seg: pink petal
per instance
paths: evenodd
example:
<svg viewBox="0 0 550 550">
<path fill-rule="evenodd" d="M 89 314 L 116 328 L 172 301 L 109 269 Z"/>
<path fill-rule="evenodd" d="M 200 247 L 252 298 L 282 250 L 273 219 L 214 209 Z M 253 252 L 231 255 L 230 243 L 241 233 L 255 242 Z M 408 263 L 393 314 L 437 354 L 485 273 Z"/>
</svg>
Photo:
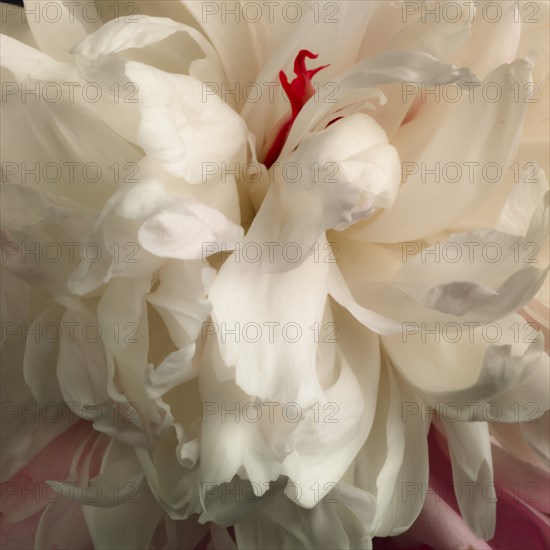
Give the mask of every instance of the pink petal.
<svg viewBox="0 0 550 550">
<path fill-rule="evenodd" d="M 1 484 L 2 498 L 2 511 L 7 521 L 12 523 L 19 522 L 32 516 L 58 498 L 54 490 L 45 484 L 45 480 L 56 480 L 65 481 L 69 475 L 72 460 L 77 449 L 93 430 L 91 422 L 80 421 L 55 439 L 30 460 L 28 464 L 9 480 Z"/>
<path fill-rule="evenodd" d="M 495 537 L 486 543 L 473 535 L 460 515 L 452 487 L 452 472 L 445 439 L 433 428 L 429 435 L 430 459 L 430 491 L 426 492 L 425 502 L 421 513 L 411 528 L 405 533 L 392 539 L 374 539 L 374 548 L 382 550 L 408 549 L 417 550 L 429 548 L 438 549 L 499 549 L 514 550 L 518 549 L 543 550 L 550 547 L 550 518 L 539 510 L 547 511 L 549 507 L 548 474 L 541 469 L 517 458 L 493 444 L 493 454 L 495 462 L 495 486 L 498 499 Z"/>
</svg>

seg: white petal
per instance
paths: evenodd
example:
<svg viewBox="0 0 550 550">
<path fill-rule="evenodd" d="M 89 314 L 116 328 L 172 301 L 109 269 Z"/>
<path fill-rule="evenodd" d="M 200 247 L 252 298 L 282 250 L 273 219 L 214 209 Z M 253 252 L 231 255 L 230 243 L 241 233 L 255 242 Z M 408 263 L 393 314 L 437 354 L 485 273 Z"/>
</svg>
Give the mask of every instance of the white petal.
<svg viewBox="0 0 550 550">
<path fill-rule="evenodd" d="M 168 18 L 139 15 L 134 15 L 131 20 L 125 19 L 108 22 L 93 34 L 80 41 L 73 49 L 72 53 L 92 61 L 96 60 L 101 56 L 119 52 L 127 49 L 142 48 L 157 43 L 178 32 L 184 32 L 188 34 L 206 51 L 212 54 L 212 48 L 204 38 L 196 29 Z"/>
<path fill-rule="evenodd" d="M 358 323 L 343 308 L 335 310 L 333 325 L 339 329 L 334 338 L 338 343 L 320 346 L 319 355 L 326 354 L 326 346 L 337 346 L 333 369 L 334 383 L 325 389 L 325 403 L 315 403 L 312 410 L 303 411 L 303 419 L 285 443 L 295 449 L 282 466 L 282 473 L 303 490 L 295 500 L 301 506 L 312 507 L 322 498 L 331 493 L 337 488 L 342 477 L 364 443 L 372 426 L 377 402 L 380 362 L 378 337 Z M 269 426 L 265 429 L 267 441 L 272 436 L 273 426 Z M 319 487 L 317 493 L 305 489 L 313 486 Z M 320 341 L 327 340 L 326 334 Z"/>
<path fill-rule="evenodd" d="M 516 55 L 521 35 L 533 33 L 533 28 L 526 32 L 525 28 L 514 9 L 502 9 L 502 12 L 496 20 L 490 20 L 485 16 L 484 7 L 478 6 L 473 8 L 475 13 L 472 28 L 472 36 L 463 49 L 454 56 L 455 62 L 467 66 L 477 75 L 482 78 L 503 63 L 511 63 L 521 55 Z M 521 13 L 522 7 L 518 7 Z M 496 47 L 497 42 L 500 46 Z"/>
<path fill-rule="evenodd" d="M 83 67 L 57 61 L 37 50 L 2 36 L 2 63 L 15 77 L 16 90 L 7 89 L 6 97 L 10 102 L 11 110 L 5 114 L 14 117 L 15 123 L 23 116 L 32 117 L 38 134 L 41 124 L 48 126 L 49 119 L 57 113 L 64 119 L 57 122 L 57 128 L 63 128 L 63 135 L 74 132 L 74 128 L 60 126 L 69 119 L 80 119 L 81 123 L 74 122 L 74 127 L 92 129 L 98 140 L 104 143 L 111 142 L 112 146 L 95 152 L 94 163 L 99 163 L 101 175 L 94 164 L 86 168 L 90 160 L 86 147 L 84 156 L 69 148 L 75 144 L 59 142 L 58 146 L 64 162 L 78 162 L 74 166 L 59 164 L 58 175 L 55 166 L 50 166 L 45 178 L 41 177 L 41 183 L 49 188 L 61 188 L 66 192 L 75 192 L 75 198 L 93 200 L 103 196 L 105 191 L 112 193 L 116 186 L 106 185 L 107 181 L 117 185 L 120 181 L 136 181 L 138 152 L 112 133 L 111 129 L 128 140 L 135 142 L 138 122 L 137 87 L 124 76 L 122 62 L 109 58 L 90 66 Z M 28 158 L 28 161 L 42 160 L 44 169 L 48 162 L 54 160 L 50 142 L 48 149 L 37 158 Z M 37 101 L 26 102 L 26 90 L 37 90 Z M 44 140 L 35 140 L 35 152 L 44 150 Z M 25 155 L 24 145 L 28 145 L 28 137 L 18 154 Z M 101 189 L 89 184 L 103 182 Z M 88 137 L 80 134 L 78 144 Z M 89 187 L 94 187 L 95 194 L 90 193 Z M 32 182 L 34 178 L 26 177 Z M 10 119 L 6 118 L 7 125 Z"/>
<path fill-rule="evenodd" d="M 123 459 L 109 465 L 109 467 L 82 487 L 77 486 L 73 483 L 68 483 L 52 481 L 47 481 L 48 485 L 60 495 L 70 498 L 82 505 L 92 505 L 104 508 L 115 508 L 128 500 L 132 503 L 137 501 L 134 496 L 143 480 L 143 475 L 135 456 Z"/>
<path fill-rule="evenodd" d="M 63 398 L 57 376 L 57 366 L 60 347 L 60 335 L 63 329 L 61 322 L 64 311 L 63 307 L 58 304 L 54 304 L 43 311 L 29 329 L 31 331 L 27 336 L 23 366 L 23 370 L 26 382 L 29 386 L 35 399 L 41 403 L 62 402 Z M 54 327 L 54 331 L 50 337 L 46 327 L 50 325 Z"/>
<path fill-rule="evenodd" d="M 179 262 L 172 261 L 165 264 L 160 271 L 160 283 L 157 289 L 146 298 L 159 312 L 167 327 L 174 344 L 180 348 L 189 345 L 195 341 L 201 331 L 203 321 L 205 321 L 211 310 L 210 302 L 205 298 L 215 273 L 213 269 L 199 261 Z"/>
<path fill-rule="evenodd" d="M 308 242 L 303 238 L 299 240 L 298 234 L 313 231 L 308 227 L 317 225 L 319 233 L 330 228 L 341 229 L 371 215 L 375 208 L 390 208 L 399 187 L 401 169 L 397 152 L 388 142 L 384 131 L 367 115 L 358 113 L 343 118 L 322 131 L 308 134 L 294 153 L 283 159 L 283 167 L 296 163 L 301 167 L 302 173 L 298 182 L 288 181 L 284 167 L 281 176 L 281 201 L 288 223 L 293 227 L 280 237 L 290 242 L 297 241 L 304 245 L 310 246 L 318 239 L 318 235 L 311 235 L 312 242 Z M 277 176 L 280 169 L 276 162 L 272 170 Z"/>
<path fill-rule="evenodd" d="M 83 246 L 91 249 L 90 257 L 84 257 L 77 270 L 70 276 L 69 287 L 74 293 L 83 294 L 90 292 L 114 277 L 124 277 L 135 278 L 149 276 L 165 262 L 160 258 L 203 259 L 212 252 L 206 253 L 209 243 L 216 248 L 218 241 L 231 244 L 241 233 L 240 228 L 228 221 L 220 212 L 190 199 L 176 199 L 169 196 L 163 186 L 153 180 L 138 186 L 125 186 L 109 200 L 99 215 Z"/>
<path fill-rule="evenodd" d="M 534 333 L 533 329 L 517 314 L 493 323 L 490 331 L 482 327 L 473 327 L 467 332 L 456 331 L 454 326 L 439 332 L 439 336 L 427 333 L 425 328 L 417 334 L 383 336 L 382 340 L 392 360 L 401 373 L 433 409 L 441 412 L 444 418 L 451 422 L 459 420 L 471 421 L 484 420 L 509 422 L 535 418 L 540 415 L 550 406 L 548 394 L 544 389 L 548 383 L 548 359 L 543 350 L 542 335 Z M 489 340 L 499 343 L 490 345 Z M 414 416 L 418 416 L 418 411 L 414 411 Z"/>
<path fill-rule="evenodd" d="M 374 332 L 380 334 L 390 334 L 400 332 L 403 327 L 402 323 L 379 314 L 372 310 L 361 305 L 352 293 L 339 269 L 335 266 L 331 266 L 329 273 L 329 293 L 337 302 L 343 306 L 360 322 Z"/>
<path fill-rule="evenodd" d="M 136 62 L 128 62 L 126 66 L 126 74 L 139 88 L 139 107 L 142 114 L 138 133 L 140 146 L 169 173 L 186 179 L 189 183 L 198 184 L 206 181 L 205 170 L 206 165 L 216 167 L 231 166 L 233 158 L 246 144 L 247 130 L 244 121 L 226 104 L 216 95 L 206 95 L 204 85 L 198 80 L 188 76 L 169 74 Z"/>
<path fill-rule="evenodd" d="M 243 82 L 252 82 L 259 67 L 259 63 L 256 57 L 256 41 L 252 26 L 239 13 L 239 20 L 234 17 L 222 17 L 219 7 L 214 5 L 209 6 L 201 2 L 183 0 L 183 4 L 193 16 L 215 48 L 223 65 L 224 71 L 230 83 Z M 234 9 L 239 10 L 241 5 L 237 4 Z"/>
<path fill-rule="evenodd" d="M 456 106 L 450 117 L 434 131 L 431 120 L 425 127 L 425 136 L 411 133 L 412 124 L 404 126 L 402 135 L 397 134 L 394 143 L 406 168 L 408 176 L 399 193 L 392 209 L 384 213 L 362 232 L 361 238 L 376 242 L 393 242 L 417 239 L 427 237 L 453 225 L 487 197 L 495 186 L 502 180 L 502 174 L 515 153 L 518 144 L 519 132 L 525 112 L 526 104 L 516 102 L 510 90 L 516 82 L 521 86 L 530 80 L 530 67 L 527 62 L 519 60 L 510 65 L 503 65 L 489 75 L 482 86 L 490 82 L 503 91 L 502 100 L 490 104 L 478 93 L 473 99 L 464 97 Z M 442 176 L 438 178 L 423 174 L 421 170 L 439 170 L 448 165 L 459 167 L 458 180 L 453 176 Z M 490 175 L 492 182 L 485 181 L 482 170 L 490 163 L 495 163 L 501 170 L 501 176 Z M 465 139 L 473 127 L 477 128 L 476 139 Z M 417 124 L 424 123 L 419 117 Z M 471 166 L 465 163 L 478 163 Z"/>
<path fill-rule="evenodd" d="M 272 550 L 283 548 L 303 549 L 312 548 L 327 548 L 343 550 L 349 548 L 368 549 L 372 548 L 370 540 L 356 515 L 347 508 L 345 500 L 336 498 L 331 502 L 320 502 L 314 509 L 306 509 L 298 507 L 289 499 L 283 495 L 279 485 L 262 508 L 237 524 L 235 529 L 238 547 L 249 550 L 260 548 Z M 346 500 L 351 500 L 353 492 L 347 489 Z M 374 507 L 371 501 L 370 508 Z"/>
<path fill-rule="evenodd" d="M 260 264 L 247 263 L 233 253 L 223 265 L 210 291 L 210 299 L 213 305 L 212 318 L 213 322 L 207 330 L 212 334 L 218 333 L 222 355 L 227 365 L 234 366 L 237 384 L 247 393 L 268 401 L 273 400 L 285 403 L 295 401 L 305 407 L 315 400 L 321 400 L 321 389 L 315 375 L 316 345 L 311 326 L 322 321 L 327 296 L 326 279 L 329 264 L 317 263 L 312 255 L 298 268 L 285 273 L 271 274 L 263 272 Z M 235 337 L 228 332 L 237 330 Z M 308 285 L 303 286 L 303 280 L 308 281 Z"/>
<path fill-rule="evenodd" d="M 108 509 L 96 506 L 87 506 L 83 508 L 85 517 L 95 548 L 99 550 L 109 550 L 113 548 L 144 550 L 149 549 L 156 528 L 161 518 L 161 509 L 151 493 L 147 485 L 137 479 L 143 479 L 143 472 L 135 455 L 126 459 L 110 463 L 104 460 L 101 475 L 93 481 L 102 488 L 104 495 L 113 494 L 113 486 L 116 492 L 121 487 L 120 494 L 115 497 L 118 504 Z M 138 477 L 132 475 L 135 469 L 139 470 Z"/>
<path fill-rule="evenodd" d="M 145 449 L 138 449 L 137 454 L 148 481 L 151 491 L 157 500 L 168 513 L 172 519 L 183 519 L 192 514 L 196 514 L 202 511 L 200 500 L 200 482 L 198 476 L 198 468 L 193 469 L 183 466 L 178 460 L 176 452 L 177 441 L 175 430 L 168 430 L 156 448 L 148 453 Z"/>
<path fill-rule="evenodd" d="M 54 502 L 50 503 L 42 513 L 36 532 L 35 544 L 35 548 L 70 548 L 76 550 L 85 550 L 90 548 L 91 540 L 84 518 L 81 506 L 77 503 L 64 498 L 62 498 Z"/>
<path fill-rule="evenodd" d="M 175 199 L 192 199 L 219 211 L 225 215 L 227 219 L 236 224 L 240 223 L 241 217 L 237 185 L 234 175 L 220 170 L 215 177 L 209 177 L 205 185 L 193 185 L 186 182 L 182 178 L 178 178 L 163 170 L 158 163 L 149 157 L 144 157 L 139 164 L 139 170 L 144 180 L 153 179 L 161 181 L 167 193 Z"/>
<path fill-rule="evenodd" d="M 222 244 L 228 249 L 234 248 L 234 244 L 242 235 L 242 229 L 228 221 L 222 213 L 196 201 L 189 199 L 178 203 L 174 203 L 168 207 L 144 221 L 138 232 L 139 241 L 146 250 L 160 257 L 169 258 L 175 258 L 183 260 L 202 259 L 211 254 L 210 247 L 217 252 Z"/>
<path fill-rule="evenodd" d="M 406 264 L 399 270 L 397 250 L 384 247 L 367 248 L 346 244 L 341 256 L 348 278 L 348 284 L 356 300 L 362 305 L 388 318 L 402 318 L 405 323 L 486 322 L 498 319 L 522 307 L 539 291 L 546 277 L 546 270 L 536 269 L 539 262 L 535 255 L 543 245 L 547 232 L 547 210 L 546 199 L 534 212 L 525 236 L 520 237 L 495 231 L 475 231 L 451 235 L 442 242 L 436 239 L 432 244 L 407 242 L 401 244 L 401 262 Z M 387 271 L 368 269 L 366 275 L 370 280 L 364 281 L 352 267 L 373 260 L 366 255 L 374 251 L 393 267 Z"/>
<path fill-rule="evenodd" d="M 10 38 L 2 36 L 2 66 L 15 75 L 9 80 L 16 88 L 15 93 L 6 94 L 6 107 L 3 111 L 2 137 L 4 156 L 10 163 L 5 165 L 6 181 L 34 186 L 96 208 L 100 207 L 119 185 L 121 180 L 130 181 L 136 174 L 136 163 L 142 155 L 109 127 L 101 116 L 104 107 L 114 100 L 105 98 L 101 105 L 92 102 L 96 93 L 103 98 L 104 91 L 93 82 L 85 89 L 86 83 L 79 78 L 73 66 L 55 61 L 41 53 Z M 34 131 L 25 135 L 15 130 L 26 124 L 32 125 Z M 36 92 L 33 100 L 29 100 L 27 93 Z"/>
<path fill-rule="evenodd" d="M 61 320 L 62 331 L 57 368 L 57 375 L 64 400 L 76 414 L 86 419 L 90 418 L 86 412 L 88 408 L 92 406 L 92 419 L 110 400 L 107 390 L 107 381 L 108 375 L 104 348 L 101 338 L 100 327 L 91 314 L 85 314 L 78 312 L 67 310 Z M 90 325 L 93 329 L 88 332 Z"/>
<path fill-rule="evenodd" d="M 241 411 L 244 405 L 251 407 L 255 402 L 254 397 L 247 395 L 227 374 L 225 380 L 217 375 L 216 370 L 228 370 L 220 356 L 217 342 L 210 337 L 205 353 L 205 358 L 200 373 L 200 392 L 203 405 L 201 432 L 201 452 L 200 469 L 202 486 L 207 490 L 225 482 L 230 482 L 238 472 L 241 478 L 255 480 L 254 493 L 259 496 L 269 488 L 269 482 L 279 477 L 280 464 L 273 452 L 258 433 L 257 423 L 238 421 L 242 414 L 238 412 L 232 415 L 229 411 Z"/>
<path fill-rule="evenodd" d="M 173 352 L 157 367 L 150 372 L 148 376 L 148 389 L 149 395 L 153 398 L 159 397 L 171 389 L 197 376 L 197 370 L 193 368 L 192 361 L 195 350 L 194 344 L 180 350 Z"/>
<path fill-rule="evenodd" d="M 81 241 L 93 218 L 93 211 L 63 197 L 53 195 L 30 186 L 13 184 L 2 184 L 2 247 L 5 252 L 3 264 L 21 279 L 56 294 L 68 294 L 67 281 L 69 275 L 77 266 L 84 251 L 81 247 Z"/>
<path fill-rule="evenodd" d="M 548 201 L 548 182 L 544 172 L 535 163 L 533 168 L 537 169 L 537 179 L 534 183 L 527 178 L 527 181 L 523 179 L 513 187 L 501 211 L 496 224 L 496 229 L 501 231 L 519 235 L 524 235 L 528 234 L 533 219 L 538 213 L 542 204 Z"/>
<path fill-rule="evenodd" d="M 474 534 L 485 540 L 490 540 L 494 534 L 496 518 L 496 494 L 493 482 L 493 468 L 488 427 L 487 423 L 463 423 L 457 424 L 445 423 L 452 464 L 455 493 L 463 517 Z"/>
<path fill-rule="evenodd" d="M 2 33 L 16 39 L 21 42 L 34 48 L 38 48 L 36 42 L 32 34 L 29 23 L 24 13 L 24 7 L 15 5 L 13 5 L 9 8 L 5 8 L 4 23 Z"/>
<path fill-rule="evenodd" d="M 91 10 L 82 11 L 84 4 L 79 2 L 69 5 L 61 0 L 53 0 L 51 4 L 45 5 L 39 0 L 25 0 L 25 17 L 28 22 L 34 37 L 41 50 L 60 60 L 67 60 L 71 58 L 69 51 L 74 44 L 88 33 L 93 31 L 101 25 L 100 17 L 94 23 L 90 22 L 96 18 L 97 11 Z"/>
<path fill-rule="evenodd" d="M 373 535 L 386 536 L 398 534 L 409 528 L 420 512 L 423 504 L 422 499 L 410 494 L 410 488 L 418 488 L 426 485 L 428 478 L 427 433 L 429 426 L 418 418 L 403 419 L 403 402 L 409 402 L 415 399 L 405 387 L 399 385 L 393 373 L 388 369 L 387 373 L 382 373 L 376 414 L 372 430 L 355 463 L 354 485 L 374 495 L 377 503 L 376 515 L 371 528 Z"/>
<path fill-rule="evenodd" d="M 119 61 L 126 58 L 142 62 L 169 73 L 189 74 L 201 80 L 218 82 L 221 77 L 221 69 L 215 50 L 196 28 L 168 18 L 147 16 L 140 13 L 132 16 L 111 21 L 102 26 L 98 31 L 79 42 L 71 51 L 76 57 L 76 61 L 82 75 L 89 80 L 108 75 L 114 77 L 123 66 Z"/>
</svg>

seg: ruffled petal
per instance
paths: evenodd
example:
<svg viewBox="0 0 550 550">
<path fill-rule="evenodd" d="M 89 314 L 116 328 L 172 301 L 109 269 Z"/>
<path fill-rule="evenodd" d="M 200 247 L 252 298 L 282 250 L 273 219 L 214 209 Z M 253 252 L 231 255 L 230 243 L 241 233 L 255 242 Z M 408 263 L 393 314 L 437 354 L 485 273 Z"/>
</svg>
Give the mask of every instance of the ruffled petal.
<svg viewBox="0 0 550 550">
<path fill-rule="evenodd" d="M 148 277 L 159 268 L 167 258 L 186 259 L 204 259 L 222 246 L 220 241 L 229 247 L 243 233 L 240 228 L 227 220 L 223 214 L 192 199 L 172 198 L 160 183 L 151 180 L 137 186 L 125 186 L 108 201 L 86 237 L 84 246 L 95 246 L 95 255 L 83 259 L 69 279 L 69 287 L 75 294 L 85 294 L 93 291 L 115 277 L 127 277 L 133 279 Z"/>
<path fill-rule="evenodd" d="M 519 139 L 519 133 L 525 114 L 526 104 L 517 102 L 510 90 L 516 82 L 520 88 L 531 79 L 530 64 L 523 60 L 519 60 L 510 65 L 504 65 L 493 71 L 481 85 L 485 85 L 490 82 L 506 92 L 500 101 L 490 103 L 483 98 L 481 93 L 457 103 L 449 117 L 434 132 L 431 121 L 424 128 L 424 133 L 416 128 L 425 122 L 419 117 L 414 123 L 404 126 L 401 134 L 396 135 L 394 141 L 403 163 L 406 177 L 392 209 L 384 213 L 362 232 L 361 238 L 375 242 L 395 242 L 425 238 L 453 225 L 482 202 L 501 181 L 503 173 L 515 154 Z M 442 170 L 448 166 L 457 167 L 456 175 L 442 176 Z M 477 128 L 476 139 L 465 139 L 473 127 Z M 494 165 L 496 170 L 489 175 L 483 171 Z M 427 170 L 435 170 L 439 177 L 427 175 Z"/>
<path fill-rule="evenodd" d="M 358 500 L 354 488 L 342 487 L 342 496 L 334 501 L 320 502 L 315 508 L 307 509 L 298 507 L 282 494 L 281 486 L 279 487 L 261 509 L 238 523 L 235 528 L 238 547 L 251 550 L 258 548 L 273 549 L 286 548 L 301 549 L 326 547 L 341 550 L 352 548 L 364 550 L 372 548 L 371 541 L 357 516 L 346 504 L 351 501 Z M 364 519 L 367 511 L 372 516 L 374 503 L 366 499 L 361 511 Z"/>
<path fill-rule="evenodd" d="M 495 336 L 478 327 L 468 335 L 455 340 L 457 332 L 442 333 L 440 342 L 426 340 L 435 335 L 418 332 L 416 337 L 407 337 L 405 343 L 401 336 L 382 336 L 384 345 L 390 357 L 401 373 L 423 398 L 431 409 L 430 415 L 437 413 L 450 422 L 484 420 L 488 421 L 515 422 L 538 418 L 550 405 L 546 389 L 548 382 L 548 356 L 544 353 L 541 334 L 533 333 L 533 329 L 517 314 L 492 325 L 500 331 L 499 344 L 488 343 Z M 427 411 L 411 410 L 411 416 L 424 416 Z"/>
<path fill-rule="evenodd" d="M 202 329 L 202 324 L 208 316 L 211 310 L 211 303 L 205 298 L 215 275 L 215 271 L 200 261 L 178 262 L 172 261 L 166 263 L 161 269 L 159 274 L 160 282 L 158 288 L 147 297 L 147 301 L 157 309 L 167 327 L 173 342 L 179 348 L 190 345 L 195 341 Z"/>
<path fill-rule="evenodd" d="M 95 9 L 83 11 L 85 2 L 76 2 L 70 5 L 60 0 L 54 0 L 51 4 L 46 6 L 38 0 L 25 0 L 25 18 L 28 23 L 34 38 L 40 50 L 55 58 L 64 61 L 70 60 L 70 48 L 78 41 L 101 26 L 102 22 L 100 16 L 96 18 L 97 14 L 102 15 L 101 4 L 93 2 Z"/>
<path fill-rule="evenodd" d="M 418 418 L 413 418 L 403 421 L 403 402 L 416 402 L 414 397 L 406 387 L 399 384 L 394 374 L 389 370 L 381 376 L 381 382 L 378 390 L 379 396 L 373 427 L 365 444 L 355 460 L 353 473 L 355 486 L 372 494 L 376 500 L 376 515 L 370 527 L 371 536 L 385 536 L 398 534 L 409 528 L 420 512 L 423 502 L 415 496 L 415 489 L 426 484 L 428 476 L 427 451 L 427 434 L 428 426 Z"/>
</svg>

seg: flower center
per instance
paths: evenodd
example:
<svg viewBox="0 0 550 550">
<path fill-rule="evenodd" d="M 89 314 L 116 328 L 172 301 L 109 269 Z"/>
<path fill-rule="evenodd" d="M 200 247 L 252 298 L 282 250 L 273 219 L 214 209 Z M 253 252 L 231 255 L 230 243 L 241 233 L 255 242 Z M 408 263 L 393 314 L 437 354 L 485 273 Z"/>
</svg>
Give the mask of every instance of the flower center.
<svg viewBox="0 0 550 550">
<path fill-rule="evenodd" d="M 306 58 L 315 59 L 319 56 L 307 50 L 301 50 L 296 56 L 294 64 L 294 70 L 296 77 L 290 84 L 284 71 L 280 71 L 279 78 L 285 92 L 290 101 L 292 110 L 290 114 L 283 118 L 274 132 L 275 136 L 267 152 L 264 162 L 267 168 L 271 167 L 280 154 L 291 128 L 299 113 L 307 101 L 315 94 L 315 90 L 311 82 L 312 78 L 320 71 L 330 65 L 323 66 L 313 69 L 306 69 Z"/>
</svg>

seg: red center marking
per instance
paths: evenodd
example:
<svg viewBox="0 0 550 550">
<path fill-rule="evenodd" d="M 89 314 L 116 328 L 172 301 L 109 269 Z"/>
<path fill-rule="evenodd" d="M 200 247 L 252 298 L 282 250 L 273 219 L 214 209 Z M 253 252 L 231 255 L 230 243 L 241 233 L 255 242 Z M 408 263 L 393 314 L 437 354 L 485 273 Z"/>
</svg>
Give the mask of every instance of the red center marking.
<svg viewBox="0 0 550 550">
<path fill-rule="evenodd" d="M 312 78 L 320 71 L 330 65 L 323 66 L 309 70 L 306 67 L 306 58 L 315 59 L 319 56 L 307 50 L 301 50 L 295 58 L 294 67 L 296 77 L 290 84 L 284 71 L 280 71 L 279 76 L 281 84 L 290 101 L 292 109 L 290 116 L 279 129 L 273 142 L 270 146 L 264 161 L 267 168 L 271 167 L 280 154 L 293 124 L 302 108 L 309 99 L 315 94 L 315 90 L 311 82 Z"/>
</svg>

